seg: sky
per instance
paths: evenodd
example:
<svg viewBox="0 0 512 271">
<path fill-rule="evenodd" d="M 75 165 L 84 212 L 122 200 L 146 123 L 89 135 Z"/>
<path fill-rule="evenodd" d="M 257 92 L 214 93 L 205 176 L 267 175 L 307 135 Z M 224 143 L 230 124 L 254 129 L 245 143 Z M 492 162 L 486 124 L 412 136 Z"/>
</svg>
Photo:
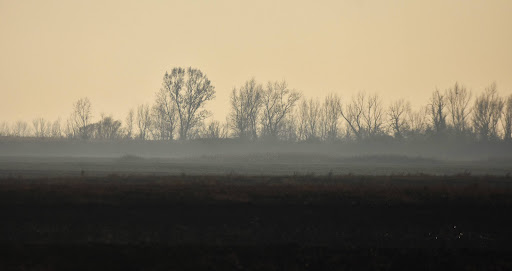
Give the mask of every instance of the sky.
<svg viewBox="0 0 512 271">
<path fill-rule="evenodd" d="M 147 1 L 0 0 L 0 121 L 32 120 L 37 117 L 67 119 L 76 100 L 84 96 L 91 99 L 95 120 L 103 113 L 124 120 L 128 110 L 144 103 L 153 103 L 165 72 L 175 67 L 196 67 L 205 73 L 216 88 L 216 98 L 207 105 L 217 120 L 224 120 L 229 111 L 229 96 L 233 88 L 254 77 L 259 82 L 286 80 L 290 87 L 300 91 L 307 97 L 323 97 L 332 92 L 340 95 L 346 103 L 357 91 L 380 94 L 386 104 L 400 98 L 409 99 L 414 107 L 426 104 L 432 92 L 437 88 L 444 90 L 458 81 L 479 94 L 489 84 L 496 82 L 501 95 L 512 95 L 512 0 L 387 0 L 335 0 L 331 1 L 273 0 L 248 1 L 232 0 L 204 1 L 195 0 L 173 1 Z"/>
</svg>

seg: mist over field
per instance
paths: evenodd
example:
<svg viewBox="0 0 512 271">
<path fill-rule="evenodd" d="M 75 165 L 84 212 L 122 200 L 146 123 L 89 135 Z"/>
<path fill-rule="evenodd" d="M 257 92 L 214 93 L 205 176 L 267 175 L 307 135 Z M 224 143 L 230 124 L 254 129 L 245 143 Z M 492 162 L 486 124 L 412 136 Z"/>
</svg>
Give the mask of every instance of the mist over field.
<svg viewBox="0 0 512 271">
<path fill-rule="evenodd" d="M 512 0 L 327 0 L 319 2 L 302 0 L 216 1 L 48 0 L 44 1 L 0 0 L 0 270 L 512 270 Z"/>
<path fill-rule="evenodd" d="M 472 145 L 459 142 L 443 142 L 435 144 L 428 142 L 407 144 L 392 142 L 336 143 L 246 142 L 230 139 L 223 140 L 198 140 L 183 142 L 142 141 L 94 142 L 72 141 L 46 141 L 14 140 L 0 143 L 0 177 L 13 176 L 35 177 L 40 176 L 78 176 L 85 173 L 89 176 L 105 176 L 110 174 L 133 175 L 202 175 L 248 174 L 253 175 L 336 174 L 378 175 L 409 174 L 454 175 L 452 174 L 500 175 L 504 176 L 512 172 L 512 158 L 510 144 L 500 142 Z"/>
<path fill-rule="evenodd" d="M 17 140 L 0 142 L 0 156 L 25 157 L 35 156 L 42 157 L 80 157 L 117 158 L 127 155 L 137 156 L 143 158 L 196 158 L 208 156 L 250 156 L 277 155 L 306 157 L 309 155 L 313 158 L 317 156 L 338 157 L 383 156 L 405 156 L 405 157 L 455 161 L 472 161 L 507 158 L 512 158 L 510 143 L 494 142 L 474 145 L 458 141 L 434 142 L 417 142 L 405 143 L 389 141 L 385 142 L 324 143 L 292 142 L 248 142 L 231 139 L 223 140 L 197 140 L 185 142 L 143 141 L 94 142 L 74 141 L 45 141 Z"/>
</svg>

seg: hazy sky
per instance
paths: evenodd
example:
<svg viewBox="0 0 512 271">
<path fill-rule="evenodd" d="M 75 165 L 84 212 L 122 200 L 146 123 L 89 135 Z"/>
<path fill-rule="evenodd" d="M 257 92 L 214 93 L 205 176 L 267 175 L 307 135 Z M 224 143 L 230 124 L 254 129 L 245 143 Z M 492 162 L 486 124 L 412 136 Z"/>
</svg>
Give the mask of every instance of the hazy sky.
<svg viewBox="0 0 512 271">
<path fill-rule="evenodd" d="M 478 92 L 495 80 L 502 95 L 512 94 L 512 0 L 472 0 L 384 1 L 380 0 L 290 1 L 94 1 L 0 0 L 0 121 L 31 120 L 38 116 L 54 119 L 60 116 L 65 120 L 71 111 L 72 103 L 80 97 L 88 96 L 92 102 L 95 118 L 103 112 L 124 120 L 127 111 L 141 103 L 153 103 L 155 92 L 160 88 L 164 72 L 176 66 L 194 66 L 206 73 L 215 86 L 218 95 L 209 107 L 218 119 L 224 119 L 229 109 L 229 92 L 252 77 L 261 82 L 286 79 L 291 87 L 301 91 L 307 96 L 322 96 L 333 91 L 348 99 L 357 91 L 377 92 L 388 102 L 400 97 L 408 98 L 414 106 L 425 103 L 436 86 L 443 90 L 458 81 Z"/>
</svg>

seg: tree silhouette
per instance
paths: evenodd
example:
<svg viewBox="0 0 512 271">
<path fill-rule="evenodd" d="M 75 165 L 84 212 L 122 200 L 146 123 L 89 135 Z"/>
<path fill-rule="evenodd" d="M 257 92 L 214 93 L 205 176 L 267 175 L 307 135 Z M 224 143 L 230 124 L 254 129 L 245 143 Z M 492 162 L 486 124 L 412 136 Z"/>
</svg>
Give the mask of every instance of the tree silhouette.
<svg viewBox="0 0 512 271">
<path fill-rule="evenodd" d="M 215 90 L 209 79 L 199 70 L 190 67 L 186 69 L 180 68 L 173 68 L 170 74 L 166 72 L 163 79 L 162 90 L 170 99 L 175 104 L 179 120 L 179 135 L 181 140 L 187 139 L 189 131 L 194 128 L 208 116 L 209 112 L 206 110 L 200 110 L 208 100 L 212 100 L 215 96 Z"/>
<path fill-rule="evenodd" d="M 434 91 L 430 100 L 429 106 L 431 119 L 435 134 L 439 134 L 445 132 L 446 128 L 446 115 L 445 111 L 446 103 L 446 98 L 440 91 L 436 89 L 436 91 Z"/>
<path fill-rule="evenodd" d="M 505 141 L 511 141 L 512 139 L 512 95 L 509 95 L 505 103 L 506 105 L 503 118 L 502 120 L 504 133 L 504 137 L 503 137 Z"/>
<path fill-rule="evenodd" d="M 73 108 L 73 112 L 71 118 L 71 123 L 73 131 L 74 136 L 83 139 L 89 139 L 91 131 L 90 132 L 89 126 L 91 122 L 92 117 L 91 104 L 90 100 L 86 97 L 80 99 L 74 103 Z"/>
<path fill-rule="evenodd" d="M 257 124 L 258 118 L 262 104 L 262 99 L 263 89 L 262 85 L 257 83 L 254 78 L 246 82 L 240 89 L 233 88 L 230 98 L 231 106 L 231 111 L 229 114 L 229 121 L 230 125 L 233 130 L 236 137 L 246 139 L 255 140 L 257 137 Z"/>
<path fill-rule="evenodd" d="M 320 114 L 321 112 L 320 122 L 321 120 L 321 132 L 323 140 L 330 140 L 332 141 L 338 139 L 339 125 L 339 120 L 341 116 L 342 110 L 342 106 L 341 99 L 338 95 L 330 93 L 325 99 Z"/>
<path fill-rule="evenodd" d="M 148 138 L 149 131 L 151 124 L 151 118 L 150 113 L 149 106 L 145 104 L 143 104 L 138 107 L 137 112 L 137 126 L 139 130 L 139 139 L 144 140 Z"/>
<path fill-rule="evenodd" d="M 288 88 L 286 81 L 279 82 L 268 82 L 266 89 L 263 92 L 262 98 L 263 104 L 263 112 L 261 121 L 262 125 L 262 132 L 263 136 L 274 139 L 277 139 L 281 128 L 285 120 L 293 109 L 296 103 L 301 98 L 301 94 L 294 90 Z"/>
<path fill-rule="evenodd" d="M 471 92 L 467 90 L 465 86 L 455 83 L 454 87 L 447 90 L 447 94 L 446 94 L 448 105 L 448 110 L 450 113 L 453 127 L 457 135 L 460 135 L 466 133 L 468 124 L 468 120 L 471 112 L 471 108 L 469 108 L 469 104 L 471 97 Z"/>
<path fill-rule="evenodd" d="M 484 93 L 477 97 L 474 107 L 473 112 L 473 120 L 474 128 L 480 140 L 486 141 L 490 139 L 494 139 L 498 138 L 498 123 L 501 117 L 504 105 L 503 99 L 498 95 L 496 83 L 492 83 L 489 87 L 487 87 Z"/>
<path fill-rule="evenodd" d="M 409 129 L 410 128 L 409 123 L 407 118 L 410 113 L 411 109 L 410 107 L 410 103 L 405 101 L 404 99 L 400 99 L 391 104 L 388 110 L 388 116 L 391 128 L 393 132 L 395 138 L 402 139 Z"/>
</svg>

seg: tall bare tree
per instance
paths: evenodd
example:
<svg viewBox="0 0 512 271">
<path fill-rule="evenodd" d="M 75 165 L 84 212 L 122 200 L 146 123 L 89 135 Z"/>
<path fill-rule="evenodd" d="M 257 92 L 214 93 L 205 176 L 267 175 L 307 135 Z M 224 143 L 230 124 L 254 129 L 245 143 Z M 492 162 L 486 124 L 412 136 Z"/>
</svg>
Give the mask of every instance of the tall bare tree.
<svg viewBox="0 0 512 271">
<path fill-rule="evenodd" d="M 298 128 L 297 126 L 298 132 L 297 130 L 299 140 L 307 140 L 307 131 L 308 127 L 307 123 L 308 119 L 308 110 L 309 106 L 306 98 L 300 102 L 299 106 L 298 115 L 299 113 Z"/>
<path fill-rule="evenodd" d="M 445 111 L 446 103 L 446 99 L 445 95 L 440 92 L 437 88 L 433 93 L 429 105 L 430 113 L 432 124 L 433 129 L 436 134 L 440 134 L 446 130 L 446 115 Z"/>
<path fill-rule="evenodd" d="M 368 95 L 365 109 L 363 113 L 363 118 L 365 122 L 366 126 L 366 132 L 368 137 L 373 137 L 377 135 L 382 133 L 384 128 L 384 110 L 382 106 L 382 102 L 381 98 L 376 94 Z"/>
<path fill-rule="evenodd" d="M 408 132 L 409 136 L 416 137 L 422 135 L 424 135 L 426 131 L 428 126 L 428 122 L 427 115 L 430 111 L 431 110 L 427 107 L 420 107 L 419 109 L 415 110 L 411 110 L 407 118 L 408 120 L 409 131 Z"/>
<path fill-rule="evenodd" d="M 365 93 L 359 91 L 357 95 L 352 97 L 351 103 L 347 105 L 345 109 L 342 108 L 340 113 L 343 118 L 347 123 L 349 130 L 353 133 L 357 140 L 362 140 L 365 134 L 365 129 L 363 121 L 364 110 L 365 104 Z"/>
<path fill-rule="evenodd" d="M 172 100 L 171 96 L 169 93 L 169 89 L 163 86 L 157 94 L 156 97 L 156 102 L 153 108 L 154 128 L 154 132 L 160 140 L 173 140 L 178 123 L 177 107 L 176 102 Z"/>
<path fill-rule="evenodd" d="M 125 124 L 126 122 L 126 138 L 131 139 L 133 138 L 133 130 L 135 119 L 135 114 L 133 109 L 130 109 L 126 117 Z"/>
<path fill-rule="evenodd" d="M 282 140 L 291 142 L 295 142 L 298 140 L 297 127 L 297 115 L 294 109 L 292 109 L 292 110 L 281 122 L 280 127 L 278 133 L 278 138 Z"/>
<path fill-rule="evenodd" d="M 206 110 L 201 110 L 206 102 L 213 99 L 215 96 L 215 91 L 213 86 L 207 76 L 197 69 L 189 68 L 185 69 L 181 68 L 173 68 L 171 73 L 165 73 L 162 86 L 162 90 L 170 99 L 175 105 L 179 121 L 179 135 L 181 140 L 187 139 L 189 131 L 195 127 L 206 118 L 210 113 Z"/>
<path fill-rule="evenodd" d="M 341 116 L 342 110 L 341 98 L 338 95 L 330 93 L 325 99 L 320 113 L 321 113 L 320 119 L 321 125 L 321 135 L 324 140 L 330 140 L 332 141 L 338 139 L 339 127 L 339 121 Z"/>
<path fill-rule="evenodd" d="M 388 114 L 389 122 L 395 138 L 400 139 L 404 138 L 404 136 L 408 131 L 410 129 L 408 116 L 410 116 L 411 112 L 410 102 L 400 99 L 391 104 L 388 110 Z"/>
<path fill-rule="evenodd" d="M 78 137 L 82 139 L 88 139 L 91 132 L 89 128 L 90 126 L 92 117 L 91 104 L 90 100 L 86 97 L 80 99 L 74 103 L 73 108 L 73 112 L 71 118 L 71 123 L 75 137 Z"/>
<path fill-rule="evenodd" d="M 266 137 L 277 139 L 283 124 L 283 122 L 288 116 L 301 96 L 299 92 L 288 88 L 286 81 L 279 82 L 268 82 L 266 89 L 263 92 L 262 98 L 263 104 L 263 110 L 261 122 L 262 124 L 262 134 Z"/>
<path fill-rule="evenodd" d="M 368 137 L 373 137 L 383 132 L 384 127 L 384 111 L 380 97 L 376 94 L 368 95 L 364 92 L 360 92 L 354 97 L 353 97 L 351 102 L 346 108 L 340 112 L 341 116 L 345 119 L 350 129 L 358 140 Z"/>
<path fill-rule="evenodd" d="M 503 99 L 499 95 L 497 91 L 497 87 L 495 83 L 493 83 L 488 87 L 486 88 L 484 93 L 477 97 L 474 105 L 473 114 L 473 125 L 478 137 L 482 140 L 496 139 L 498 136 L 498 123 L 501 117 L 503 111 L 504 103 Z"/>
<path fill-rule="evenodd" d="M 319 138 L 320 124 L 321 110 L 320 103 L 318 99 L 314 100 L 311 97 L 309 100 L 303 99 L 299 106 L 298 136 L 299 140 L 315 140 Z"/>
<path fill-rule="evenodd" d="M 450 112 L 453 127 L 455 131 L 458 135 L 464 134 L 468 128 L 468 122 L 471 111 L 471 109 L 469 106 L 470 100 L 472 95 L 470 91 L 467 90 L 465 86 L 455 83 L 454 87 L 447 90 L 446 95 L 448 104 L 447 103 L 449 114 Z"/>
<path fill-rule="evenodd" d="M 71 117 L 70 116 L 67 120 L 66 118 L 66 122 L 63 128 L 63 131 L 64 137 L 70 139 L 75 137 L 75 130 L 73 122 Z"/>
<path fill-rule="evenodd" d="M 30 133 L 30 129 L 27 123 L 24 121 L 18 120 L 20 121 L 16 121 L 12 128 L 12 135 L 16 137 L 25 137 L 29 135 Z"/>
<path fill-rule="evenodd" d="M 0 136 L 9 136 L 11 133 L 9 125 L 7 122 L 1 122 L 0 125 Z"/>
<path fill-rule="evenodd" d="M 142 140 L 144 140 L 148 139 L 149 130 L 151 125 L 151 117 L 150 112 L 149 105 L 148 105 L 143 104 L 138 107 L 137 112 L 137 126 L 139 131 L 139 135 L 138 138 Z"/>
<path fill-rule="evenodd" d="M 62 137 L 61 122 L 59 117 L 58 119 L 53 122 L 51 126 L 51 132 L 50 136 L 53 138 L 60 138 Z"/>
<path fill-rule="evenodd" d="M 176 114 L 171 114 L 171 119 L 169 119 L 169 116 L 166 111 L 162 104 L 156 103 L 151 110 L 151 119 L 152 117 L 150 132 L 153 139 L 158 140 L 174 140 L 175 128 L 177 124 L 176 118 Z"/>
<path fill-rule="evenodd" d="M 49 137 L 51 132 L 51 123 L 46 121 L 44 118 L 37 118 L 32 121 L 34 134 L 35 137 L 42 138 Z"/>
<path fill-rule="evenodd" d="M 512 93 L 506 100 L 505 105 L 506 103 L 506 107 L 504 111 L 504 115 L 502 121 L 503 129 L 504 133 L 504 137 L 503 137 L 505 141 L 512 141 Z"/>
<path fill-rule="evenodd" d="M 240 89 L 233 88 L 230 99 L 231 101 L 231 111 L 229 114 L 229 121 L 230 125 L 233 130 L 236 137 L 253 140 L 257 139 L 257 123 L 262 103 L 262 99 L 263 89 L 262 85 L 257 83 L 254 78 L 245 83 Z"/>
</svg>

